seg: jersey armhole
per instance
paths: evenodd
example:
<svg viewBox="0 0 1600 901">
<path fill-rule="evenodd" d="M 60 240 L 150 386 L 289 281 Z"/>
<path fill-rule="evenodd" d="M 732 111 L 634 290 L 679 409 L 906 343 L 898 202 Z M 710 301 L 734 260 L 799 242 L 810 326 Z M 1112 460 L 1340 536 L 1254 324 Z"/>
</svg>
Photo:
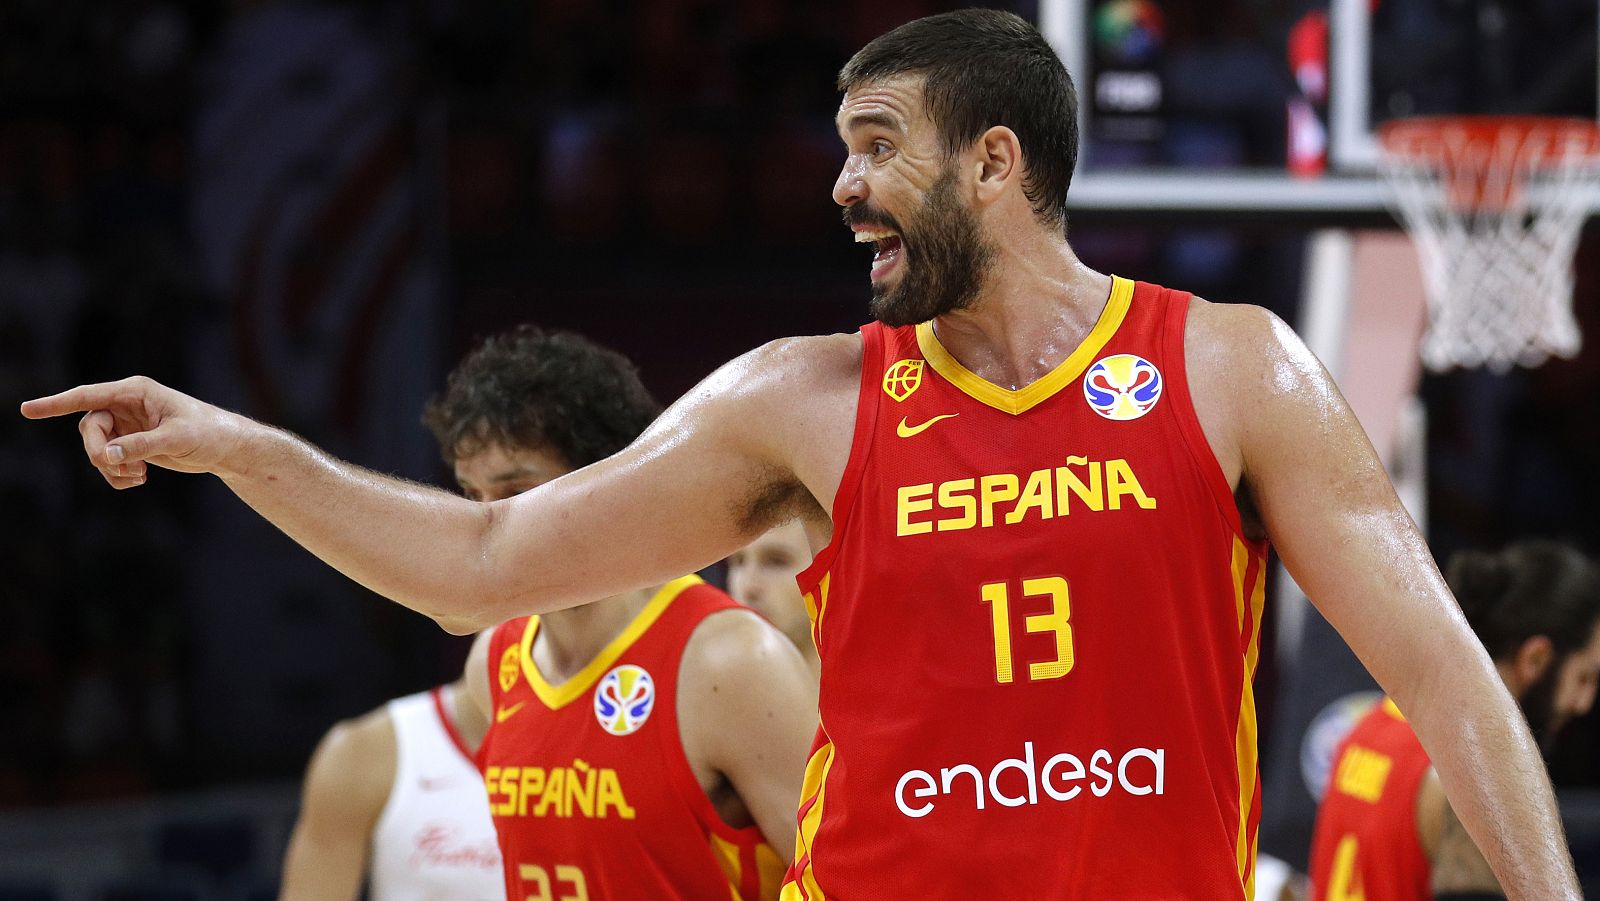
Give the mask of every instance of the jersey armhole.
<svg viewBox="0 0 1600 901">
<path fill-rule="evenodd" d="M 1176 411 L 1176 420 L 1191 457 L 1209 488 L 1219 513 L 1226 525 L 1249 547 L 1265 551 L 1264 542 L 1249 538 L 1244 533 L 1236 499 L 1219 462 L 1205 435 L 1194 406 L 1187 376 L 1186 341 L 1187 314 L 1192 300 L 1192 294 L 1169 290 L 1163 325 L 1164 334 L 1162 340 L 1166 365 L 1166 376 L 1179 400 Z"/>
<path fill-rule="evenodd" d="M 863 326 L 860 331 L 863 340 L 861 372 L 851 450 L 830 512 L 833 527 L 830 542 L 796 578 L 803 594 L 814 590 L 830 568 L 841 544 L 859 495 L 859 486 L 872 446 L 872 436 L 878 412 L 878 405 L 873 394 L 882 365 L 885 330 L 881 324 L 874 322 Z"/>
</svg>

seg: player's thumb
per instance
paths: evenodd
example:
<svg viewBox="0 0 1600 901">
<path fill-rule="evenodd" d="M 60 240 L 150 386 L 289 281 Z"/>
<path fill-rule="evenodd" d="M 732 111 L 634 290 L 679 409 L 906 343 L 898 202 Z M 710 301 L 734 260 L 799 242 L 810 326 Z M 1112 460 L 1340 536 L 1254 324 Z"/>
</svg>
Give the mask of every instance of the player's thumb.
<svg viewBox="0 0 1600 901">
<path fill-rule="evenodd" d="M 156 428 L 119 437 L 107 444 L 104 452 L 107 462 L 113 464 L 125 464 L 147 461 L 154 458 L 174 455 L 177 449 L 177 429 L 163 425 Z"/>
</svg>

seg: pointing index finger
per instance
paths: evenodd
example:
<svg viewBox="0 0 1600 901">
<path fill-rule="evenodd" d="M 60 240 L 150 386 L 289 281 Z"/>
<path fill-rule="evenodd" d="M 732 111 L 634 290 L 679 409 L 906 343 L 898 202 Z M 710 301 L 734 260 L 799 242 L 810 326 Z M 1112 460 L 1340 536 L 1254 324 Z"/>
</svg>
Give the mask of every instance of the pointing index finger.
<svg viewBox="0 0 1600 901">
<path fill-rule="evenodd" d="M 53 395 L 24 402 L 20 408 L 21 415 L 29 419 L 40 419 L 105 408 L 111 405 L 123 390 L 121 383 L 100 383 L 89 385 L 82 385 Z"/>
</svg>

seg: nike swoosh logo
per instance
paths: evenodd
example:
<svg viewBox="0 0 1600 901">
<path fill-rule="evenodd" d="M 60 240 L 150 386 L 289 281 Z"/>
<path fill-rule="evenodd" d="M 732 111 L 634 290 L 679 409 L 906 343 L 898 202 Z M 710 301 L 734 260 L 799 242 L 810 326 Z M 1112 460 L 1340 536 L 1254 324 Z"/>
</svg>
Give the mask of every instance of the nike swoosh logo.
<svg viewBox="0 0 1600 901">
<path fill-rule="evenodd" d="M 510 707 L 496 709 L 496 723 L 502 723 L 518 712 L 527 702 L 525 701 L 516 704 Z"/>
<path fill-rule="evenodd" d="M 898 423 L 896 431 L 897 435 L 902 438 L 910 438 L 920 433 L 941 420 L 952 418 L 960 414 L 952 413 L 935 416 L 924 422 L 914 426 L 908 425 L 906 417 Z"/>
</svg>

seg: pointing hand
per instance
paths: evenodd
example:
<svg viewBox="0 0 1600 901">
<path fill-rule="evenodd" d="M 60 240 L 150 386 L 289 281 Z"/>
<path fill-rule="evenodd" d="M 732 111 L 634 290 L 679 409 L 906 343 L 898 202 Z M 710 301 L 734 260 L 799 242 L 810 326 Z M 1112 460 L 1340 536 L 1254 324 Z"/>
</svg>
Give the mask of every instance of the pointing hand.
<svg viewBox="0 0 1600 901">
<path fill-rule="evenodd" d="M 148 464 L 181 472 L 221 472 L 225 460 L 239 447 L 243 432 L 253 424 L 248 419 L 204 403 L 141 375 L 112 382 L 80 386 L 54 395 L 25 402 L 20 409 L 26 418 L 39 419 L 83 412 L 79 429 L 88 459 L 114 488 L 123 489 L 144 484 Z"/>
</svg>

